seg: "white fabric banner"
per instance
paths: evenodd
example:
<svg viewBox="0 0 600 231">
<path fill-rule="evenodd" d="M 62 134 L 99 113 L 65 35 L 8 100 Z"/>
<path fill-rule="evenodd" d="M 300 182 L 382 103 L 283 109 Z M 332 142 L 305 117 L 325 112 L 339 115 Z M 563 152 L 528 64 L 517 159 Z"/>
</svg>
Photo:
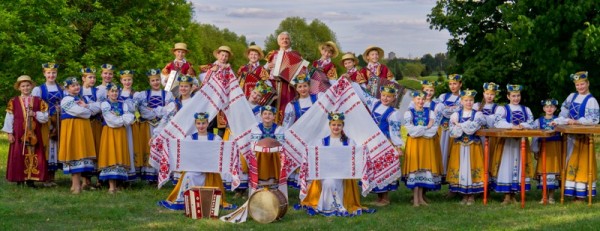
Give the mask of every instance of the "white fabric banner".
<svg viewBox="0 0 600 231">
<path fill-rule="evenodd" d="M 360 146 L 310 146 L 308 149 L 308 174 L 307 179 L 310 180 L 333 179 L 360 179 L 365 175 L 367 160 L 368 156 L 364 147 Z"/>
<path fill-rule="evenodd" d="M 235 143 L 227 141 L 207 141 L 185 140 L 177 140 L 173 142 L 177 145 L 171 145 L 169 148 L 170 158 L 169 162 L 174 164 L 170 165 L 172 171 L 206 172 L 225 174 L 229 175 L 231 170 L 234 166 L 234 154 L 237 154 L 237 149 Z"/>
</svg>

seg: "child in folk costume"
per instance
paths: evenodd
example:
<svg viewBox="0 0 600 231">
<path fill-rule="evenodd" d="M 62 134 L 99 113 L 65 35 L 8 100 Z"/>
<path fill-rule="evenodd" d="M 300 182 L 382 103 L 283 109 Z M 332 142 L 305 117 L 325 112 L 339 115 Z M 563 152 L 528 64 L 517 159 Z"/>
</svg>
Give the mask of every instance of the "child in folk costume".
<svg viewBox="0 0 600 231">
<path fill-rule="evenodd" d="M 376 99 L 363 90 L 357 83 L 352 83 L 352 86 L 357 93 L 362 102 L 365 104 L 371 113 L 371 115 L 381 131 L 391 142 L 398 150 L 403 144 L 401 133 L 401 115 L 393 106 L 394 98 L 397 90 L 392 84 L 380 88 L 381 94 L 380 99 Z M 372 191 L 378 195 L 378 199 L 375 205 L 378 206 L 384 206 L 389 204 L 390 202 L 388 194 L 391 191 L 396 191 L 398 188 L 398 182 L 394 180 L 394 182 L 382 188 L 377 187 Z"/>
<path fill-rule="evenodd" d="M 109 187 L 108 192 L 112 194 L 117 191 L 116 185 L 118 181 L 125 181 L 129 179 L 128 170 L 130 167 L 130 155 L 128 145 L 126 126 L 132 124 L 136 118 L 130 111 L 126 103 L 118 100 L 120 88 L 116 85 L 111 83 L 106 86 L 108 99 L 101 103 L 102 114 L 103 118 L 103 126 L 98 156 L 98 168 L 101 169 L 99 179 L 104 180 L 109 182 Z"/>
<path fill-rule="evenodd" d="M 89 119 L 95 109 L 92 109 L 93 105 L 87 103 L 85 98 L 79 97 L 80 85 L 75 77 L 69 77 L 64 82 L 64 87 L 67 94 L 61 101 L 61 117 L 60 138 L 61 140 L 59 150 L 58 160 L 63 163 L 63 172 L 71 175 L 72 184 L 71 189 L 72 194 L 79 194 L 81 191 L 81 174 L 85 172 L 95 172 L 94 160 L 96 155 L 91 124 Z"/>
<path fill-rule="evenodd" d="M 274 89 L 266 83 L 268 81 L 264 81 L 260 80 L 262 81 L 258 81 L 248 97 L 248 101 L 252 110 L 256 117 L 258 123 L 259 122 L 263 119 L 261 119 L 260 111 L 262 107 L 261 105 L 262 101 L 266 94 L 273 93 Z"/>
<path fill-rule="evenodd" d="M 203 65 L 199 68 L 201 69 L 200 80 L 203 83 L 209 81 L 209 79 L 217 75 L 233 73 L 229 60 L 233 58 L 233 54 L 230 47 L 226 46 L 221 46 L 213 51 L 213 55 L 217 60 L 211 64 Z M 227 119 L 223 111 L 219 111 L 216 117 L 216 128 L 218 128 L 220 133 L 227 141 L 230 132 L 227 128 Z M 210 76 L 206 76 L 210 69 Z M 214 125 L 210 127 L 214 129 Z"/>
<path fill-rule="evenodd" d="M 575 85 L 576 92 L 569 95 L 563 103 L 559 114 L 559 118 L 555 120 L 557 124 L 564 125 L 595 125 L 599 123 L 600 119 L 600 115 L 598 101 L 591 94 L 589 90 L 589 85 L 588 72 L 583 71 L 570 75 Z M 583 135 L 569 135 L 567 146 L 567 170 L 565 185 L 565 195 L 574 197 L 576 202 L 580 201 L 589 196 L 587 187 L 589 178 L 588 172 L 590 172 L 588 159 L 589 153 L 589 144 L 588 137 Z M 596 158 L 592 152 L 592 167 L 591 172 L 592 180 L 592 196 L 596 196 L 596 179 L 597 175 Z M 595 150 L 593 146 L 591 150 Z"/>
<path fill-rule="evenodd" d="M 461 92 L 461 101 L 462 109 L 457 112 L 453 113 L 450 119 L 450 135 L 453 139 L 454 144 L 451 147 L 448 163 L 447 181 L 451 192 L 459 193 L 464 195 L 461 204 L 472 205 L 474 201 L 475 194 L 483 193 L 484 187 L 483 179 L 484 171 L 484 167 L 483 152 L 480 137 L 475 135 L 475 132 L 480 129 L 485 122 L 485 118 L 482 113 L 473 109 L 474 102 L 474 98 L 477 93 L 476 91 L 467 89 Z"/>
<path fill-rule="evenodd" d="M 360 215 L 364 212 L 371 213 L 375 211 L 361 207 L 360 200 L 360 193 L 357 180 L 353 179 L 326 179 L 322 180 L 313 180 L 308 187 L 307 196 L 301 201 L 300 206 L 295 206 L 296 210 L 300 207 L 305 208 L 309 215 L 313 215 L 320 214 L 326 216 L 351 216 Z M 330 135 L 323 138 L 320 145 L 327 146 L 352 146 L 356 145 L 354 141 L 348 138 L 343 132 L 344 122 L 344 113 L 330 113 L 328 117 L 329 123 Z"/>
<path fill-rule="evenodd" d="M 262 122 L 259 123 L 251 129 L 252 148 L 260 140 L 267 138 L 275 139 L 281 143 L 285 140 L 283 134 L 284 130 L 274 122 L 277 111 L 275 107 L 267 105 L 262 107 L 260 111 Z M 257 152 L 256 155 L 258 174 L 258 178 L 259 182 L 272 182 L 270 183 L 278 182 L 281 168 L 281 163 L 279 153 L 269 153 Z"/>
<path fill-rule="evenodd" d="M 437 99 L 441 102 L 440 107 L 436 108 L 436 113 L 442 114 L 441 115 L 439 123 L 439 131 L 438 131 L 440 139 L 441 154 L 443 167 L 443 174 L 445 175 L 447 171 L 447 162 L 449 154 L 452 144 L 449 131 L 449 120 L 451 115 L 461 109 L 460 102 L 460 90 L 462 86 L 462 76 L 457 74 L 452 74 L 448 76 L 448 85 L 451 92 L 445 93 L 440 95 Z"/>
<path fill-rule="evenodd" d="M 48 166 L 48 182 L 44 183 L 44 186 L 57 186 L 54 181 L 55 171 L 61 168 L 61 166 L 58 160 L 59 137 L 60 121 L 59 114 L 60 116 L 60 103 L 63 97 L 63 90 L 56 82 L 58 65 L 54 63 L 42 63 L 43 72 L 46 82 L 34 88 L 31 94 L 32 96 L 41 97 L 48 106 L 48 110 L 50 118 L 48 123 L 42 124 L 42 142 L 45 147 L 46 159 Z"/>
<path fill-rule="evenodd" d="M 495 118 L 495 113 L 499 105 L 494 102 L 495 98 L 499 91 L 499 85 L 492 82 L 483 84 L 483 99 L 481 103 L 476 103 L 474 106 L 475 110 L 482 112 L 486 120 L 482 128 L 486 129 L 490 128 L 494 128 Z M 489 137 L 489 161 L 493 160 L 493 155 L 496 145 L 498 138 L 496 137 Z M 487 138 L 484 136 L 480 136 L 483 145 Z"/>
<path fill-rule="evenodd" d="M 330 59 L 338 57 L 339 51 L 335 43 L 331 41 L 326 42 L 319 45 L 319 49 L 321 56 L 319 60 L 315 60 L 312 64 L 313 67 L 321 71 L 327 75 L 328 79 L 337 79 L 338 77 L 337 73 L 336 66 Z"/>
<path fill-rule="evenodd" d="M 426 93 L 419 91 L 414 91 L 412 95 L 415 107 L 406 111 L 404 115 L 404 124 L 408 134 L 405 151 L 406 153 L 402 169 L 402 175 L 407 187 L 413 191 L 413 206 L 428 205 L 423 197 L 424 189 L 431 190 L 439 190 L 441 187 L 441 181 L 442 167 L 440 164 L 439 156 L 435 154 L 437 143 L 432 139 L 437 133 L 438 126 L 435 122 L 435 113 L 428 108 L 424 108 Z"/>
<path fill-rule="evenodd" d="M 183 172 L 179 181 L 166 200 L 158 202 L 159 205 L 172 210 L 184 210 L 184 192 L 195 186 L 201 186 L 218 187 L 223 193 L 223 197 L 220 204 L 226 209 L 231 209 L 233 206 L 225 202 L 225 191 L 221 177 L 219 173 L 189 172 Z M 185 137 L 185 140 L 204 141 L 222 141 L 222 138 L 212 133 L 209 133 L 207 129 L 209 124 L 208 117 L 210 116 L 206 113 L 203 112 L 194 114 L 195 126 L 197 130 L 195 133 Z"/>
<path fill-rule="evenodd" d="M 39 97 L 31 95 L 32 90 L 36 85 L 28 75 L 23 75 L 17 78 L 14 88 L 22 93 L 9 101 L 6 110 L 7 111 L 2 131 L 8 134 L 8 140 L 10 144 L 8 152 L 8 158 L 6 172 L 6 177 L 7 181 L 21 184 L 25 181 L 28 187 L 35 187 L 34 181 L 45 182 L 48 176 L 46 157 L 41 133 L 42 123 L 48 122 L 48 105 Z"/>
<path fill-rule="evenodd" d="M 149 154 L 149 145 L 144 141 L 149 140 L 152 136 L 151 132 L 157 127 L 161 119 L 166 113 L 165 106 L 174 100 L 174 98 L 171 92 L 161 89 L 160 69 L 151 69 L 146 74 L 148 77 L 150 88 L 145 91 L 141 91 L 134 94 L 134 101 L 139 103 L 140 120 L 139 125 L 140 140 L 142 141 L 142 159 L 141 163 L 142 165 L 140 174 L 142 179 L 151 182 L 157 182 L 157 170 L 151 167 L 148 162 Z"/>
<path fill-rule="evenodd" d="M 249 97 L 253 89 L 258 81 L 267 81 L 269 77 L 269 74 L 263 66 L 261 66 L 259 60 L 264 59 L 264 54 L 262 50 L 259 46 L 255 45 L 250 45 L 246 50 L 245 54 L 250 63 L 244 65 L 239 68 L 236 74 L 239 79 L 239 85 L 243 90 L 246 97 Z"/>
<path fill-rule="evenodd" d="M 134 180 L 140 175 L 141 167 L 143 166 L 142 159 L 142 143 L 146 143 L 148 139 L 144 140 L 140 140 L 144 137 L 140 136 L 139 125 L 136 121 L 132 124 L 125 125 L 127 132 L 128 146 L 130 153 L 130 162 L 131 166 L 129 169 L 129 181 Z M 134 97 L 135 92 L 132 88 L 133 82 L 133 75 L 135 74 L 133 70 L 121 70 L 119 73 L 120 81 L 123 87 L 119 92 L 118 97 L 118 101 L 127 104 L 127 107 L 130 113 L 135 115 L 137 108 L 137 102 Z"/>
<path fill-rule="evenodd" d="M 162 70 L 162 77 L 161 75 L 162 80 L 161 81 L 163 85 L 166 85 L 168 77 L 172 71 L 177 71 L 178 75 L 182 75 L 197 76 L 193 68 L 193 65 L 184 58 L 190 52 L 187 48 L 187 44 L 183 43 L 176 43 L 171 51 L 175 57 L 174 61 L 167 64 Z"/>
<path fill-rule="evenodd" d="M 396 81 L 393 74 L 386 65 L 379 63 L 379 59 L 384 58 L 384 52 L 381 48 L 374 46 L 369 46 L 363 54 L 363 59 L 367 62 L 367 66 L 363 68 L 359 71 L 361 75 L 357 76 L 359 85 L 363 83 L 367 85 L 367 91 L 372 94 L 380 89 L 371 89 L 370 90 L 371 86 L 376 86 L 379 78 L 383 78 L 392 81 Z"/>
<path fill-rule="evenodd" d="M 359 62 L 354 53 L 348 52 L 343 55 L 341 60 L 341 64 L 343 65 L 346 70 L 347 71 L 340 76 L 343 77 L 347 78 L 353 82 L 358 82 L 359 79 L 365 79 L 360 72 L 360 71 L 357 70 L 357 66 Z M 366 84 L 362 83 L 361 87 L 366 88 Z"/>
<path fill-rule="evenodd" d="M 492 187 L 496 192 L 505 193 L 505 197 L 502 204 L 507 204 L 516 202 L 513 194 L 521 190 L 521 184 L 525 184 L 526 191 L 530 190 L 530 176 L 531 158 L 527 158 L 525 173 L 526 177 L 525 182 L 521 182 L 521 161 L 526 161 L 521 159 L 520 149 L 520 138 L 499 138 L 497 145 L 496 145 L 491 167 Z M 495 127 L 507 129 L 529 129 L 533 128 L 533 116 L 529 108 L 519 104 L 521 99 L 521 92 L 523 88 L 521 85 L 516 85 L 508 84 L 507 87 L 508 92 L 507 97 L 510 103 L 502 107 L 498 107 L 495 114 Z"/>
<path fill-rule="evenodd" d="M 90 121 L 92 128 L 94 140 L 94 144 L 96 149 L 96 154 L 99 154 L 100 142 L 101 135 L 102 129 L 102 117 L 100 105 L 100 101 L 98 99 L 98 89 L 94 86 L 96 81 L 96 70 L 93 68 L 85 67 L 81 69 L 82 77 L 82 86 L 79 88 L 81 89 L 79 95 L 87 100 L 88 104 L 95 105 L 89 109 L 93 109 L 92 114 Z M 92 189 L 96 187 L 91 186 L 91 177 L 98 175 L 95 173 L 85 173 L 81 175 L 85 178 L 81 189 Z"/>
<path fill-rule="evenodd" d="M 96 87 L 99 91 L 98 92 L 98 102 L 106 100 L 106 86 L 110 83 L 112 83 L 114 77 L 114 73 L 115 67 L 111 64 L 102 64 L 100 68 L 101 68 L 101 80 L 102 78 L 101 84 Z"/>
<path fill-rule="evenodd" d="M 556 203 L 553 197 L 553 194 L 556 189 L 560 189 L 559 179 L 561 170 L 561 162 L 562 138 L 560 134 L 557 134 L 553 136 L 545 139 L 544 144 L 545 144 L 546 160 L 547 188 L 549 192 L 548 203 L 552 204 Z M 534 128 L 553 131 L 556 124 L 555 120 L 559 117 L 553 114 L 557 111 L 558 101 L 554 99 L 541 100 L 541 102 L 545 115 L 539 118 L 534 121 Z M 543 173 L 543 167 L 541 155 L 541 138 L 533 138 L 532 141 L 531 148 L 534 153 L 537 160 L 536 175 L 535 175 L 538 181 L 537 189 L 543 189 L 542 175 Z M 539 203 L 544 203 L 543 198 Z"/>
</svg>

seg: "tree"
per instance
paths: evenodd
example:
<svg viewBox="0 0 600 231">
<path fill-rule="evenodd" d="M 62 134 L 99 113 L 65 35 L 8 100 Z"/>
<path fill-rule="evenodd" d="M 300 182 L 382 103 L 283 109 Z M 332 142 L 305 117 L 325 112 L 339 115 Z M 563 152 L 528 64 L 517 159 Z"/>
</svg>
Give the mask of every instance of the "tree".
<svg viewBox="0 0 600 231">
<path fill-rule="evenodd" d="M 188 47 L 191 51 L 187 58 L 194 64 L 202 65 L 212 63 L 217 59 L 213 55 L 214 50 L 223 45 L 228 46 L 232 49 L 233 57 L 230 57 L 229 62 L 232 66 L 233 70 L 237 72 L 237 68 L 247 63 L 247 60 L 244 54 L 247 47 L 245 36 L 240 36 L 226 29 L 220 29 L 213 25 L 195 23 L 191 23 L 182 36 L 183 37 L 182 41 L 186 41 L 188 43 Z"/>
<path fill-rule="evenodd" d="M 318 49 L 319 44 L 328 41 L 334 41 L 340 50 L 340 55 L 331 61 L 339 64 L 343 53 L 334 33 L 328 26 L 318 19 L 314 19 L 309 25 L 304 18 L 296 17 L 288 17 L 282 21 L 274 33 L 268 36 L 265 40 L 265 49 L 268 51 L 280 49 L 277 43 L 277 36 L 282 32 L 286 31 L 291 34 L 292 49 L 299 51 L 303 58 L 311 62 L 320 58 L 321 57 L 320 52 Z M 338 69 L 338 73 L 343 73 L 343 66 L 337 65 Z"/>
<path fill-rule="evenodd" d="M 431 29 L 448 30 L 452 37 L 448 42 L 449 54 L 459 64 L 451 70 L 465 75 L 464 86 L 479 89 L 484 81 L 492 81 L 502 84 L 513 83 L 525 85 L 522 99 L 522 103 L 531 107 L 536 112 L 541 111 L 539 104 L 540 100 L 551 97 L 562 100 L 574 89 L 572 82 L 568 79 L 569 74 L 582 70 L 588 70 L 592 76 L 600 72 L 600 40 L 596 39 L 600 34 L 600 15 L 597 10 L 600 6 L 599 1 L 568 2 L 544 1 L 507 1 L 501 0 L 479 1 L 458 1 L 440 0 L 428 16 Z M 600 85 L 598 81 L 591 81 L 591 91 Z M 558 85 L 570 87 L 554 87 Z"/>
<path fill-rule="evenodd" d="M 425 65 L 422 64 L 417 62 L 412 62 L 410 63 L 406 63 L 404 67 L 403 74 L 403 76 L 415 77 L 419 77 L 425 68 Z"/>
</svg>

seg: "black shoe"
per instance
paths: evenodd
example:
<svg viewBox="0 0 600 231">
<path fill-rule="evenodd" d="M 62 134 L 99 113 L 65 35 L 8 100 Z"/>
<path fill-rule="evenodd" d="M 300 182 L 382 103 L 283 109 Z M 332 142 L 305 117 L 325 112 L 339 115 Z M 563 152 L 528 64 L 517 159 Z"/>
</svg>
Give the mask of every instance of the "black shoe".
<svg viewBox="0 0 600 231">
<path fill-rule="evenodd" d="M 26 180 L 26 185 L 31 188 L 37 188 L 37 187 L 34 183 L 34 181 L 28 180 L 27 182 Z"/>
</svg>

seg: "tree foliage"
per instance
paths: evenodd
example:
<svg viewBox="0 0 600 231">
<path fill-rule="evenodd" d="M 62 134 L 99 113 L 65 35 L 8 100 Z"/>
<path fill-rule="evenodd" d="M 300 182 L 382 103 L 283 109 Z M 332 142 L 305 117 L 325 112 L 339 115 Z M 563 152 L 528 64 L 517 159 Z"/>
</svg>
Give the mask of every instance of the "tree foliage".
<svg viewBox="0 0 600 231">
<path fill-rule="evenodd" d="M 280 49 L 277 43 L 277 37 L 279 33 L 286 31 L 291 35 L 291 39 L 292 49 L 299 51 L 303 58 L 311 62 L 320 58 L 321 57 L 320 52 L 318 49 L 319 44 L 328 41 L 333 41 L 338 47 L 340 51 L 340 55 L 332 61 L 338 64 L 341 59 L 342 53 L 343 55 L 342 49 L 336 38 L 335 34 L 326 24 L 316 18 L 308 24 L 304 18 L 296 17 L 288 17 L 282 21 L 274 33 L 268 36 L 265 40 L 265 49 L 268 51 Z M 337 64 L 339 74 L 343 73 L 343 67 Z"/>
<path fill-rule="evenodd" d="M 592 77 L 592 90 L 600 85 L 599 81 L 593 81 L 593 76 L 600 74 L 600 61 L 599 56 L 600 40 L 597 39 L 600 34 L 600 17 L 599 13 L 600 1 L 561 1 L 535 0 L 511 1 L 497 0 L 475 1 L 461 1 L 439 0 L 428 17 L 432 29 L 448 30 L 452 37 L 448 42 L 449 53 L 459 63 L 452 72 L 463 73 L 465 77 L 464 86 L 481 90 L 482 82 L 491 81 L 504 85 L 508 83 L 525 85 L 522 103 L 531 107 L 536 113 L 541 111 L 539 104 L 540 100 L 551 97 L 563 101 L 569 93 L 575 90 L 568 76 L 576 71 L 587 70 Z"/>
</svg>

